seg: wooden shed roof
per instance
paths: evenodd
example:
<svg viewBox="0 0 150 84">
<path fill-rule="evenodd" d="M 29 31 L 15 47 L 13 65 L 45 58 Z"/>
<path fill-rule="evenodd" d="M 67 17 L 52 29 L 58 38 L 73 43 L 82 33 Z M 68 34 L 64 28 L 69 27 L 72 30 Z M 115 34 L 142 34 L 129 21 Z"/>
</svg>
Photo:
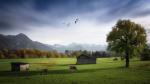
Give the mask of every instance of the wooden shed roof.
<svg viewBox="0 0 150 84">
<path fill-rule="evenodd" d="M 30 63 L 20 62 L 11 62 L 11 64 L 16 65 L 23 65 L 28 64 Z"/>
</svg>

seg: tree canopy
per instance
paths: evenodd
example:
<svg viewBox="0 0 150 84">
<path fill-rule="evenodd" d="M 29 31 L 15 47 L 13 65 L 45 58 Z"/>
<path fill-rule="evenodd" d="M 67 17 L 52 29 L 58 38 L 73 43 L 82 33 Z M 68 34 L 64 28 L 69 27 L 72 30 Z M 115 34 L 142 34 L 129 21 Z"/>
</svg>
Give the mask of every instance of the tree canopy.
<svg viewBox="0 0 150 84">
<path fill-rule="evenodd" d="M 108 50 L 110 50 L 120 53 L 125 53 L 126 65 L 127 68 L 129 65 L 129 57 L 136 55 L 144 49 L 142 48 L 144 48 L 147 41 L 146 40 L 146 32 L 144 28 L 145 27 L 143 27 L 139 24 L 137 24 L 133 22 L 132 22 L 129 20 L 118 20 L 118 21 L 114 27 L 113 27 L 111 32 L 108 34 L 107 38 L 108 46 Z"/>
</svg>

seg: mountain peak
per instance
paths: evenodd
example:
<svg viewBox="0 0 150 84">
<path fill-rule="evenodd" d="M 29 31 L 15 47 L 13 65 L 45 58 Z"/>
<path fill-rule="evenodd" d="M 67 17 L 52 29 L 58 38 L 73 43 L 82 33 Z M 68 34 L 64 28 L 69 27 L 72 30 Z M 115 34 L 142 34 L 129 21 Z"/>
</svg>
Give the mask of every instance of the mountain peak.
<svg viewBox="0 0 150 84">
<path fill-rule="evenodd" d="M 32 41 L 28 36 L 22 33 L 20 33 L 16 35 L 7 35 L 1 36 L 0 34 L 0 41 L 1 39 L 0 44 L 0 49 L 6 49 L 4 48 L 9 49 L 31 49 L 46 50 L 52 50 L 52 47 L 49 46 L 45 44 L 43 44 L 39 42 Z"/>
<path fill-rule="evenodd" d="M 18 33 L 20 34 L 17 34 L 17 36 L 26 36 L 26 35 L 22 33 Z"/>
<path fill-rule="evenodd" d="M 15 36 L 18 40 L 31 41 L 31 39 L 26 35 L 22 33 L 20 33 Z"/>
<path fill-rule="evenodd" d="M 24 35 L 26 34 L 20 33 L 15 36 L 17 37 L 28 38 L 29 40 L 28 36 Z"/>
</svg>

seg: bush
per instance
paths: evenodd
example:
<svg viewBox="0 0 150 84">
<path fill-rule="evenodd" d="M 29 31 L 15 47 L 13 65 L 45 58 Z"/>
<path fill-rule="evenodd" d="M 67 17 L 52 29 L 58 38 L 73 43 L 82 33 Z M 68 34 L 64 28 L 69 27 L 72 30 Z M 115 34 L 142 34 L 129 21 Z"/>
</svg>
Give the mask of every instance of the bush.
<svg viewBox="0 0 150 84">
<path fill-rule="evenodd" d="M 141 54 L 141 60 L 150 60 L 150 49 L 147 47 L 146 47 Z"/>
</svg>

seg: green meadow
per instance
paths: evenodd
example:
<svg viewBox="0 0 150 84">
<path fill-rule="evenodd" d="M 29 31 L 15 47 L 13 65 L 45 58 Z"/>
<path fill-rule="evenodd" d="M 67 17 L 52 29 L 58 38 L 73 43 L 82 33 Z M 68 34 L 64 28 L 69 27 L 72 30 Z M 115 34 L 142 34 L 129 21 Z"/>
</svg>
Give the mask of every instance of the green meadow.
<svg viewBox="0 0 150 84">
<path fill-rule="evenodd" d="M 75 66 L 77 67 L 77 71 L 70 71 L 69 69 L 69 65 L 76 64 L 76 59 L 74 58 L 36 58 L 30 59 L 32 58 L 28 59 L 0 59 L 0 84 L 150 84 L 150 61 L 141 61 L 137 59 L 131 59 L 130 66 L 129 68 L 124 68 L 125 62 L 120 60 L 116 61 L 113 61 L 113 58 L 98 58 L 97 60 L 97 64 L 76 65 Z M 13 72 L 9 71 L 11 70 L 10 63 L 13 62 L 26 62 L 30 63 L 30 67 L 29 71 Z M 43 73 L 42 69 L 48 69 L 48 71 L 47 73 Z"/>
</svg>

